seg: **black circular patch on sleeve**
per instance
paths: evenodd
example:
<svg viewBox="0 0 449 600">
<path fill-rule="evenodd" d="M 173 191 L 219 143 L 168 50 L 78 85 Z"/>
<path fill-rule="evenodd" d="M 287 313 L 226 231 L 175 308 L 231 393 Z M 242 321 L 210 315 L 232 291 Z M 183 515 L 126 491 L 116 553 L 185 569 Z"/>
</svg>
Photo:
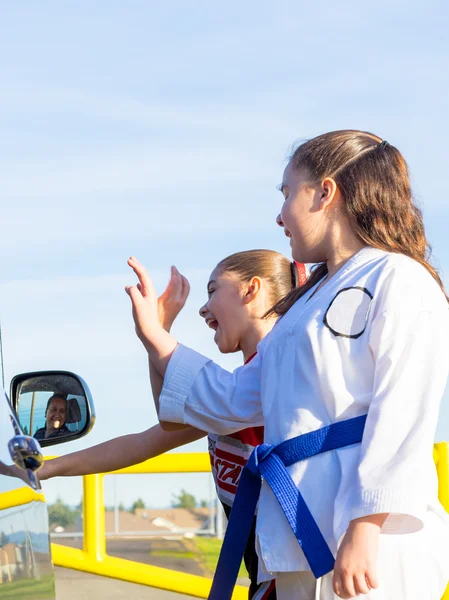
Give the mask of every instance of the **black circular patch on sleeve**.
<svg viewBox="0 0 449 600">
<path fill-rule="evenodd" d="M 328 307 L 324 316 L 323 322 L 335 336 L 338 336 L 355 339 L 361 336 L 365 330 L 370 307 L 373 297 L 371 293 L 365 288 L 356 286 L 342 289 L 335 296 Z"/>
</svg>

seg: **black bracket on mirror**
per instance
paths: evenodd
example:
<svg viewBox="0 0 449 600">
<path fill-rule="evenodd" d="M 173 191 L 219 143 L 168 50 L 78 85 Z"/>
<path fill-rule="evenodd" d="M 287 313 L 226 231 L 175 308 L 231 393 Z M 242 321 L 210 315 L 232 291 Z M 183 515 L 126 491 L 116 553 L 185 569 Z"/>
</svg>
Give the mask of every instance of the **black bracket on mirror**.
<svg viewBox="0 0 449 600">
<path fill-rule="evenodd" d="M 88 433 L 92 428 L 95 422 L 95 409 L 91 393 L 87 384 L 80 375 L 67 371 L 53 370 L 22 373 L 12 377 L 10 388 L 10 399 L 17 416 L 19 412 L 19 398 L 21 393 L 33 391 L 46 392 L 64 391 L 66 395 L 71 393 L 77 395 L 83 395 L 86 401 L 85 412 L 86 410 L 86 422 L 80 430 L 74 431 L 67 435 L 62 435 L 55 437 L 39 438 L 39 444 L 43 447 L 71 441 L 82 437 Z M 74 412 L 79 412 L 79 407 L 75 401 L 75 408 L 78 407 Z"/>
</svg>

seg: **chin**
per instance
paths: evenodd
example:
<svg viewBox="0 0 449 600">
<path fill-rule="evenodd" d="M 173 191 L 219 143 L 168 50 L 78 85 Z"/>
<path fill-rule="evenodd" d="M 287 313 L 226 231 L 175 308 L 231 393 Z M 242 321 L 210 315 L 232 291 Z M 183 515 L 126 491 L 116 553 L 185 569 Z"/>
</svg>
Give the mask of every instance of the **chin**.
<svg viewBox="0 0 449 600">
<path fill-rule="evenodd" d="M 217 345 L 220 352 L 220 353 L 225 354 L 232 352 L 232 350 L 226 344 L 222 344 L 218 343 Z"/>
<path fill-rule="evenodd" d="M 292 256 L 293 260 L 299 263 L 308 264 L 315 264 L 323 262 L 326 260 L 325 257 L 321 256 L 322 253 L 311 250 L 307 251 L 307 250 L 292 248 Z"/>
<path fill-rule="evenodd" d="M 229 343 L 222 343 L 218 342 L 217 345 L 220 352 L 220 353 L 224 354 L 228 354 L 237 352 L 241 349 L 237 345 Z"/>
</svg>

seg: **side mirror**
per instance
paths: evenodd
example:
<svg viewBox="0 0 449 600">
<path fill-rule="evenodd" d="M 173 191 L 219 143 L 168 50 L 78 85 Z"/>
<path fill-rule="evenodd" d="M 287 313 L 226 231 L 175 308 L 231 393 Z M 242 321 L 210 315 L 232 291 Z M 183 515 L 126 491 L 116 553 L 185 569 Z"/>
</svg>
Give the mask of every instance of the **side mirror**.
<svg viewBox="0 0 449 600">
<path fill-rule="evenodd" d="M 42 371 L 16 375 L 11 382 L 10 397 L 21 427 L 24 433 L 37 439 L 42 447 L 53 445 L 81 438 L 91 430 L 95 421 L 95 409 L 90 391 L 85 381 L 79 376 L 73 373 L 65 371 Z"/>
</svg>

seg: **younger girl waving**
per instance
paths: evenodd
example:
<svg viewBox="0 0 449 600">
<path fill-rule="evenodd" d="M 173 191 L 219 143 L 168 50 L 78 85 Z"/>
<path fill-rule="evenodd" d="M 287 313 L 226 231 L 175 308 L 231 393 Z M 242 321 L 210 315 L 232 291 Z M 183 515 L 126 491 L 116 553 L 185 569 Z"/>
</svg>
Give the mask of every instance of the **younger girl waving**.
<svg viewBox="0 0 449 600">
<path fill-rule="evenodd" d="M 280 253 L 268 250 L 252 250 L 236 253 L 222 260 L 213 271 L 207 286 L 208 300 L 200 309 L 200 314 L 215 332 L 215 341 L 222 353 L 242 352 L 246 364 L 255 356 L 258 342 L 270 331 L 276 320 L 275 315 L 267 319 L 262 317 L 272 305 L 280 300 L 294 287 L 305 282 L 306 273 L 304 265 L 292 263 Z M 42 480 L 58 476 L 71 476 L 112 471 L 127 467 L 204 437 L 206 432 L 191 427 L 180 431 L 165 431 L 158 425 L 143 432 L 120 437 L 81 451 L 69 454 L 46 462 L 38 473 Z M 229 435 L 209 434 L 208 440 L 212 469 L 218 495 L 228 518 L 230 513 L 242 470 L 255 446 L 263 443 L 263 427 L 250 427 Z M 185 304 L 189 290 L 188 281 L 173 267 L 171 280 L 167 289 L 158 301 L 159 319 L 168 332 L 176 317 Z M 255 529 L 253 525 L 244 556 L 251 583 L 248 598 L 255 600 L 272 600 L 276 599 L 275 584 L 273 580 L 257 583 L 258 563 L 255 548 Z M 159 395 L 162 385 L 162 377 L 152 369 L 151 377 L 154 394 Z M 145 273 L 135 266 L 136 273 L 141 279 L 142 290 L 146 286 Z"/>
</svg>

